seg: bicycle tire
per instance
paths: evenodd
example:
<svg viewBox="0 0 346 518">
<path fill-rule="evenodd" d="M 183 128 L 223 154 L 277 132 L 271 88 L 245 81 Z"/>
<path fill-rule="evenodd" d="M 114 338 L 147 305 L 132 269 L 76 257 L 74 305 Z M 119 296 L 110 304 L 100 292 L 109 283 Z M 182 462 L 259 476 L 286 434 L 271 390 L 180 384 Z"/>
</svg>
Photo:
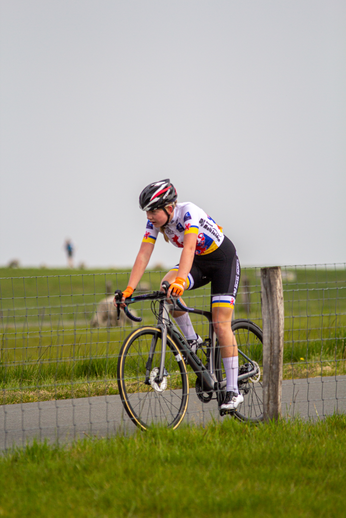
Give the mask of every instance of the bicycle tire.
<svg viewBox="0 0 346 518">
<path fill-rule="evenodd" d="M 119 390 L 122 402 L 129 417 L 141 430 L 146 430 L 153 425 L 160 425 L 176 429 L 183 420 L 188 407 L 189 385 L 186 365 L 177 345 L 171 336 L 167 336 L 165 367 L 167 374 L 159 385 L 154 380 L 160 365 L 162 332 L 158 327 L 146 326 L 135 330 L 125 339 L 119 354 L 117 372 Z M 150 368 L 151 379 L 150 384 L 145 384 L 147 363 L 151 344 L 153 339 L 157 342 L 152 364 Z"/>
<path fill-rule="evenodd" d="M 261 328 L 249 320 L 243 319 L 237 319 L 232 322 L 232 330 L 236 338 L 238 350 L 244 352 L 250 359 L 258 364 L 261 371 L 263 362 L 263 334 Z M 232 415 L 241 421 L 259 422 L 263 420 L 263 388 L 261 379 L 255 382 L 250 379 L 245 382 L 238 382 L 239 392 L 243 395 L 244 401 Z M 216 374 L 219 382 L 225 380 L 225 375 L 220 352 L 217 348 L 216 361 Z M 239 370 L 247 361 L 239 352 L 238 356 L 239 362 Z M 219 405 L 221 404 L 224 395 L 221 390 L 218 395 Z"/>
<path fill-rule="evenodd" d="M 238 349 L 244 352 L 251 360 L 256 362 L 262 370 L 263 362 L 263 334 L 261 328 L 249 320 L 238 319 L 232 322 L 232 329 L 237 341 Z M 244 401 L 235 412 L 235 417 L 242 421 L 258 422 L 263 421 L 263 386 L 260 378 L 255 383 L 251 379 L 243 383 L 238 383 L 238 387 L 244 398 Z M 239 362 L 239 370 L 248 361 L 238 354 Z"/>
</svg>

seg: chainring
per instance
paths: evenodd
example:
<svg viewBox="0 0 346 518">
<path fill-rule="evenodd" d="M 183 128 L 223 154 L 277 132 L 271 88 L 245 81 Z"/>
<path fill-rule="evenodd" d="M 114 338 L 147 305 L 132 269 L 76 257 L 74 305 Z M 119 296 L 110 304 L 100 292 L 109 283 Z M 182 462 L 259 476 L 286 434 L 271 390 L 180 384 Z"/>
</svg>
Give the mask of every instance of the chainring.
<svg viewBox="0 0 346 518">
<path fill-rule="evenodd" d="M 204 403 L 207 403 L 211 401 L 213 395 L 213 391 L 204 391 L 202 388 L 200 380 L 197 377 L 195 385 L 195 389 L 198 399 Z"/>
</svg>

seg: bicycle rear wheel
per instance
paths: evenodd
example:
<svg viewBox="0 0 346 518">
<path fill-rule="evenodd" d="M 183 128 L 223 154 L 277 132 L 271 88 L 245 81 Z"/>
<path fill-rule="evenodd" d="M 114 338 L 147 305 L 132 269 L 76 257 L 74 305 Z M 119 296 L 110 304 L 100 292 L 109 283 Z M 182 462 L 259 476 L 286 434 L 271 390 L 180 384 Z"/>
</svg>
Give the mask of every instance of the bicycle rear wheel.
<svg viewBox="0 0 346 518">
<path fill-rule="evenodd" d="M 263 420 L 263 389 L 261 377 L 261 373 L 263 362 L 263 334 L 261 329 L 251 321 L 239 319 L 232 322 L 232 329 L 236 339 L 238 347 L 239 369 L 239 374 L 245 372 L 249 363 L 247 359 L 242 356 L 242 352 L 249 358 L 259 366 L 260 372 L 258 375 L 243 381 L 238 381 L 238 388 L 244 399 L 243 403 L 237 409 L 234 414 L 240 421 L 247 421 L 258 422 Z"/>
<path fill-rule="evenodd" d="M 187 371 L 185 363 L 176 344 L 168 335 L 165 354 L 165 368 L 163 380 L 159 383 L 156 379 L 159 373 L 162 344 L 162 333 L 160 329 L 155 327 L 144 327 L 136 330 L 126 338 L 119 353 L 118 366 L 118 385 L 120 394 L 125 410 L 133 422 L 144 431 L 154 424 L 159 424 L 176 429 L 183 419 L 187 409 L 189 390 Z M 149 351 L 155 347 L 151 365 L 148 367 Z M 145 383 L 147 367 L 150 373 L 148 384 Z"/>
</svg>

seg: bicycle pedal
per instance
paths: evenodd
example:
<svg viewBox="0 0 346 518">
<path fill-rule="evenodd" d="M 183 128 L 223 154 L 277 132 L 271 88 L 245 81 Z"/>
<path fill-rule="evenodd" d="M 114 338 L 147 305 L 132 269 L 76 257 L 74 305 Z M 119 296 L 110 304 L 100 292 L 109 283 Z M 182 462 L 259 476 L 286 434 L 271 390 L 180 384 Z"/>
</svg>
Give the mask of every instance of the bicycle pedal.
<svg viewBox="0 0 346 518">
<path fill-rule="evenodd" d="M 203 403 L 207 403 L 211 401 L 213 398 L 213 391 L 203 390 L 201 382 L 197 377 L 195 384 L 195 389 L 197 396 Z"/>
<path fill-rule="evenodd" d="M 234 410 L 220 409 L 219 412 L 220 416 L 222 417 L 226 415 L 231 415 L 231 416 L 235 414 L 236 410 L 232 409 Z"/>
</svg>

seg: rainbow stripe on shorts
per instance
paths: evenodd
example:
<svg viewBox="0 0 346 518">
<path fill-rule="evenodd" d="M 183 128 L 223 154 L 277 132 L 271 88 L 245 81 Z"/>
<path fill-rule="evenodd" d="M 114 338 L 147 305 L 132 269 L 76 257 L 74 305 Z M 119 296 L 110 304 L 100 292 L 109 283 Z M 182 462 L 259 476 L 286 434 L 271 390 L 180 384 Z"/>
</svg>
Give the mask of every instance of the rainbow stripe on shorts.
<svg viewBox="0 0 346 518">
<path fill-rule="evenodd" d="M 235 297 L 227 295 L 220 295 L 216 296 L 212 296 L 212 308 L 221 307 L 233 308 L 235 304 Z"/>
</svg>

